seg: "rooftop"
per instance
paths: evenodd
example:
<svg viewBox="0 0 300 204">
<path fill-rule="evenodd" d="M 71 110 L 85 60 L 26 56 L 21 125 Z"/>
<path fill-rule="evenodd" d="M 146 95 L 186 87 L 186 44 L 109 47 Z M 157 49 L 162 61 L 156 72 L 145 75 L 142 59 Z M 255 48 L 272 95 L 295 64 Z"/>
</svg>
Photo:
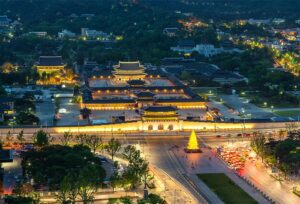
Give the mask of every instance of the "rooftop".
<svg viewBox="0 0 300 204">
<path fill-rule="evenodd" d="M 123 70 L 137 70 L 144 69 L 144 68 L 140 63 L 139 61 L 130 62 L 126 62 L 120 61 L 118 65 L 115 66 L 115 68 Z"/>
<path fill-rule="evenodd" d="M 195 46 L 195 42 L 193 40 L 187 39 L 183 39 L 185 40 L 179 40 L 177 44 L 179 47 L 194 47 Z"/>
<path fill-rule="evenodd" d="M 136 97 L 143 98 L 152 98 L 156 95 L 151 92 L 147 91 L 142 91 L 136 94 L 138 96 Z"/>
<path fill-rule="evenodd" d="M 0 104 L 0 113 L 4 113 L 3 112 L 11 109 L 9 105 L 5 104 Z"/>
<path fill-rule="evenodd" d="M 1 96 L 0 99 L 0 103 L 5 103 L 14 102 L 14 99 L 11 97 Z"/>
<path fill-rule="evenodd" d="M 227 79 L 232 78 L 237 79 L 241 79 L 245 78 L 237 73 L 228 71 L 220 71 L 222 70 L 215 72 L 212 76 L 213 79 L 218 78 L 222 78 Z"/>
<path fill-rule="evenodd" d="M 130 86 L 142 86 L 146 83 L 144 81 L 140 80 L 131 80 L 127 82 Z"/>
<path fill-rule="evenodd" d="M 164 28 L 164 31 L 167 32 L 177 32 L 179 29 L 176 27 L 167 27 L 169 28 Z"/>
<path fill-rule="evenodd" d="M 151 107 L 147 107 L 145 110 L 145 111 L 150 112 L 166 112 L 177 111 L 177 109 L 171 106 L 149 106 Z"/>
<path fill-rule="evenodd" d="M 5 14 L 4 16 L 0 16 L 0 22 L 10 22 L 11 21 Z"/>
<path fill-rule="evenodd" d="M 38 66 L 63 66 L 64 64 L 62 60 L 62 57 L 60 56 L 40 56 L 38 64 Z"/>
</svg>

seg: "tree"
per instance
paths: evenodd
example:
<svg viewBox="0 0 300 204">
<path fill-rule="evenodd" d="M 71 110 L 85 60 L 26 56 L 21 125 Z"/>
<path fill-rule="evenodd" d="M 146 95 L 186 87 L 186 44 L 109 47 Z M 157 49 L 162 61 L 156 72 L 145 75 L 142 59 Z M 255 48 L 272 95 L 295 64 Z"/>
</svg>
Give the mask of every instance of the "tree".
<svg viewBox="0 0 300 204">
<path fill-rule="evenodd" d="M 153 193 L 149 194 L 147 199 L 142 199 L 138 201 L 138 204 L 166 204 L 166 201 L 159 196 L 160 195 L 152 194 Z"/>
<path fill-rule="evenodd" d="M 85 145 L 87 140 L 88 135 L 86 134 L 78 134 L 77 136 L 76 134 L 76 139 L 77 143 L 81 145 Z"/>
<path fill-rule="evenodd" d="M 13 140 L 13 136 L 9 130 L 6 136 L 6 142 L 10 144 Z"/>
<path fill-rule="evenodd" d="M 2 73 L 9 74 L 7 73 L 16 72 L 17 71 L 17 67 L 12 64 L 8 62 L 7 62 L 3 64 L 2 67 Z"/>
<path fill-rule="evenodd" d="M 148 162 L 141 157 L 141 152 L 134 147 L 136 146 L 129 145 L 124 149 L 123 158 L 125 159 L 129 162 L 128 166 L 124 174 L 124 177 L 128 180 L 131 185 L 132 188 L 142 182 L 144 183 L 144 187 L 146 188 L 153 179 L 153 177 L 149 172 L 149 166 Z"/>
<path fill-rule="evenodd" d="M 289 131 L 287 137 L 292 140 L 300 140 L 300 131 L 298 130 L 292 130 L 294 131 Z"/>
<path fill-rule="evenodd" d="M 114 161 L 114 157 L 117 152 L 121 149 L 121 143 L 119 142 L 120 141 L 114 138 L 112 138 L 105 147 L 105 149 L 110 155 L 112 160 Z"/>
<path fill-rule="evenodd" d="M 180 76 L 181 79 L 186 80 L 191 80 L 192 76 L 190 72 L 186 71 L 182 71 L 181 75 Z"/>
<path fill-rule="evenodd" d="M 69 193 L 68 197 L 71 203 L 74 204 L 76 203 L 76 199 L 78 195 L 77 180 L 77 175 L 73 172 L 69 173 L 68 173 L 66 177 L 68 177 L 65 179 L 67 179 L 66 181 L 69 185 Z"/>
<path fill-rule="evenodd" d="M 35 145 L 39 147 L 43 147 L 49 145 L 50 141 L 50 135 L 44 131 L 43 130 L 39 130 L 38 132 L 34 134 L 33 140 Z"/>
<path fill-rule="evenodd" d="M 100 176 L 99 178 L 99 174 L 97 169 L 96 166 L 92 165 L 87 165 L 89 166 L 86 166 L 80 171 L 77 182 L 78 188 L 78 194 L 81 198 L 82 202 L 85 204 L 93 203 L 94 197 L 94 193 L 98 190 L 101 178 Z"/>
<path fill-rule="evenodd" d="M 70 183 L 68 175 L 66 175 L 63 179 L 61 183 L 60 184 L 58 194 L 56 196 L 56 200 L 60 203 L 64 204 L 71 203 L 69 195 L 71 190 L 71 183 Z M 75 199 L 76 201 L 76 196 Z"/>
<path fill-rule="evenodd" d="M 39 124 L 40 121 L 39 118 L 30 112 L 28 111 L 22 111 L 17 114 L 16 119 L 17 124 L 24 125 L 35 125 Z"/>
<path fill-rule="evenodd" d="M 87 145 L 91 148 L 94 153 L 96 152 L 97 148 L 102 147 L 103 147 L 103 145 L 102 138 L 96 135 L 89 135 L 86 142 L 87 142 Z"/>
<path fill-rule="evenodd" d="M 62 143 L 62 145 L 67 146 L 72 139 L 73 137 L 72 133 L 69 131 L 68 132 L 64 132 L 64 133 L 60 139 Z"/>
<path fill-rule="evenodd" d="M 17 136 L 17 140 L 21 143 L 23 143 L 25 140 L 24 136 L 24 132 L 22 129 L 18 134 Z"/>
<path fill-rule="evenodd" d="M 261 157 L 263 161 L 265 154 L 265 145 L 266 141 L 265 136 L 261 133 L 259 133 L 255 132 L 254 134 L 253 132 L 253 137 L 251 139 L 251 146 L 257 154 L 261 156 Z"/>
<path fill-rule="evenodd" d="M 289 173 L 290 167 L 288 164 L 284 163 L 282 163 L 279 167 L 282 172 L 284 173 L 284 177 L 286 178 L 288 171 Z"/>
<path fill-rule="evenodd" d="M 99 183 L 105 176 L 105 172 L 102 166 L 101 162 L 91 151 L 89 147 L 80 145 L 76 145 L 72 147 L 68 146 L 56 145 L 50 145 L 40 148 L 36 148 L 32 150 L 22 153 L 22 167 L 24 174 L 28 179 L 33 178 L 36 184 L 48 186 L 50 190 L 58 190 L 61 185 L 66 189 L 65 182 L 70 184 L 69 191 L 69 197 L 75 198 L 78 192 L 74 189 L 78 186 L 77 184 L 80 171 L 85 167 L 90 165 L 94 166 L 97 170 L 97 174 Z M 64 180 L 65 183 L 61 183 Z M 65 191 L 67 190 L 63 189 L 61 190 Z M 65 177 L 67 176 L 65 181 Z M 72 200 L 71 198 L 68 199 Z"/>
<path fill-rule="evenodd" d="M 286 134 L 285 135 L 286 131 L 282 130 L 279 130 L 278 134 L 279 140 L 282 140 L 284 138 Z"/>
</svg>

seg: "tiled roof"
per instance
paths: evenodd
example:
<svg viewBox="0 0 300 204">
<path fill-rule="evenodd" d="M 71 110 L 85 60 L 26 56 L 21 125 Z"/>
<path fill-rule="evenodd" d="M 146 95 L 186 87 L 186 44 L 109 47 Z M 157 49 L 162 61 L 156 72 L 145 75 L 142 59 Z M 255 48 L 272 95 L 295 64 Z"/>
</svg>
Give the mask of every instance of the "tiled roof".
<svg viewBox="0 0 300 204">
<path fill-rule="evenodd" d="M 6 16 L 0 16 L 0 22 L 10 22 L 11 20 Z"/>
<path fill-rule="evenodd" d="M 137 97 L 142 98 L 146 97 L 149 98 L 147 97 L 152 98 L 156 95 L 151 92 L 147 91 L 142 91 L 140 92 L 137 94 L 136 93 Z"/>
<path fill-rule="evenodd" d="M 139 61 L 131 62 L 121 62 L 120 60 L 119 65 L 117 65 L 118 69 L 125 70 L 136 70 L 143 69 L 143 67 L 141 66 Z"/>
<path fill-rule="evenodd" d="M 183 40 L 179 40 L 177 44 L 179 47 L 194 47 L 195 46 L 195 42 L 193 40 L 185 39 Z"/>
<path fill-rule="evenodd" d="M 140 80 L 131 80 L 127 82 L 129 85 L 143 85 L 146 83 L 144 81 Z"/>
<path fill-rule="evenodd" d="M 149 106 L 151 107 L 147 107 L 145 110 L 145 111 L 152 112 L 165 112 L 176 111 L 177 109 L 171 106 Z"/>
<path fill-rule="evenodd" d="M 60 66 L 64 65 L 62 59 L 62 57 L 60 56 L 40 56 L 38 65 L 41 66 Z"/>
<path fill-rule="evenodd" d="M 13 101 L 15 100 L 11 97 L 9 97 L 1 96 L 0 99 L 0 103 L 14 102 Z"/>
<path fill-rule="evenodd" d="M 3 112 L 11 109 L 9 105 L 5 104 L 0 104 L 0 112 L 3 113 Z"/>
</svg>

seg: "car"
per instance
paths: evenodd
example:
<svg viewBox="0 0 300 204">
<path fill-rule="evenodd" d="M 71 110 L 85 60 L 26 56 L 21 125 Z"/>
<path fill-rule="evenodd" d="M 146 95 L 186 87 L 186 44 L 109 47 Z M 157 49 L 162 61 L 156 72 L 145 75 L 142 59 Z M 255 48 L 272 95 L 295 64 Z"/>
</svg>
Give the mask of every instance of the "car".
<svg viewBox="0 0 300 204">
<path fill-rule="evenodd" d="M 216 135 L 217 138 L 220 138 L 222 136 L 220 135 Z"/>
<path fill-rule="evenodd" d="M 240 133 L 236 135 L 239 137 L 241 137 L 243 135 Z"/>
</svg>

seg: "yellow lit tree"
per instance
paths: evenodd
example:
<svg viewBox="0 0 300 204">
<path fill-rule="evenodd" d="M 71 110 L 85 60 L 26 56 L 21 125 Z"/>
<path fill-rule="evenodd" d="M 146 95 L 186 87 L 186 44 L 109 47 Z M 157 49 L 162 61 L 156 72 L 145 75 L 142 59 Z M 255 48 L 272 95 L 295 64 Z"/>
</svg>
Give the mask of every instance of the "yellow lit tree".
<svg viewBox="0 0 300 204">
<path fill-rule="evenodd" d="M 187 150 L 191 150 L 191 151 L 195 150 L 199 150 L 198 142 L 197 139 L 195 131 L 193 130 L 191 133 L 190 137 L 189 138 L 187 149 Z"/>
</svg>

